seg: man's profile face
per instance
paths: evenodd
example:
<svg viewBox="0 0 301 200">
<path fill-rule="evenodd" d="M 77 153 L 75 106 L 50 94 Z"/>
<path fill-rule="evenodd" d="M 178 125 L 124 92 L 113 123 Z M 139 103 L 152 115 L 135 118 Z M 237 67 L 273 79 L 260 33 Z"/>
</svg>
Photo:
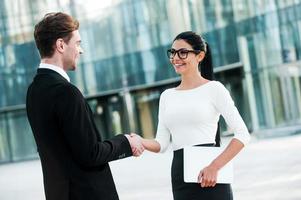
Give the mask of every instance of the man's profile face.
<svg viewBox="0 0 301 200">
<path fill-rule="evenodd" d="M 74 70 L 77 68 L 77 64 L 80 54 L 84 52 L 83 51 L 80 45 L 81 43 L 81 38 L 78 30 L 76 30 L 72 32 L 72 36 L 68 43 L 65 43 L 66 47 L 63 57 L 64 59 L 64 70 L 66 71 L 70 70 Z"/>
</svg>

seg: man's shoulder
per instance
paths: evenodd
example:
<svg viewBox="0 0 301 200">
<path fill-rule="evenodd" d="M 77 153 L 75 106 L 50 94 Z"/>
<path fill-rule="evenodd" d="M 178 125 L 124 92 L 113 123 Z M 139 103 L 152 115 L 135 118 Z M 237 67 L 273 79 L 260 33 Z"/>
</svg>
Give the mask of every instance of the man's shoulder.
<svg viewBox="0 0 301 200">
<path fill-rule="evenodd" d="M 83 97 L 83 96 L 80 90 L 74 85 L 68 82 L 63 82 L 65 83 L 61 83 L 56 86 L 57 87 L 56 90 L 57 88 L 57 93 L 64 95 L 73 96 Z"/>
<path fill-rule="evenodd" d="M 34 86 L 45 87 L 50 89 L 53 88 L 59 91 L 60 90 L 68 90 L 79 91 L 77 87 L 71 83 L 67 81 L 62 77 L 56 73 L 54 72 L 55 73 L 42 74 L 38 74 L 34 77 L 33 81 L 30 85 L 30 86 Z"/>
</svg>

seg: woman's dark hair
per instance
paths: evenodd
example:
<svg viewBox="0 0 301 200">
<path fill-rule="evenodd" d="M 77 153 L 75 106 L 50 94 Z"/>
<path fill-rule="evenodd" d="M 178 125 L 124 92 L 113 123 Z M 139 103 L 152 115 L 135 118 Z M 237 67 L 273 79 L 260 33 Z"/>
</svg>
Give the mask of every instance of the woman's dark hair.
<svg viewBox="0 0 301 200">
<path fill-rule="evenodd" d="M 175 37 L 174 41 L 179 40 L 183 40 L 189 44 L 191 45 L 194 50 L 200 50 L 205 52 L 205 56 L 203 60 L 199 63 L 199 70 L 201 73 L 202 77 L 209 80 L 213 80 L 214 79 L 213 68 L 211 52 L 210 48 L 208 44 L 204 39 L 204 38 L 194 32 L 190 31 L 186 31 L 181 33 Z M 218 127 L 215 140 L 216 144 L 216 146 L 220 146 L 220 129 L 218 124 Z"/>
<path fill-rule="evenodd" d="M 72 36 L 72 32 L 79 29 L 79 23 L 76 19 L 72 18 L 70 15 L 60 12 L 56 12 L 58 13 L 50 13 L 46 14 L 42 20 L 38 23 L 35 25 L 34 36 L 37 48 L 38 48 L 41 58 L 47 57 L 51 57 L 54 53 L 54 49 L 53 47 L 58 39 L 61 38 L 67 43 L 68 43 Z"/>
</svg>

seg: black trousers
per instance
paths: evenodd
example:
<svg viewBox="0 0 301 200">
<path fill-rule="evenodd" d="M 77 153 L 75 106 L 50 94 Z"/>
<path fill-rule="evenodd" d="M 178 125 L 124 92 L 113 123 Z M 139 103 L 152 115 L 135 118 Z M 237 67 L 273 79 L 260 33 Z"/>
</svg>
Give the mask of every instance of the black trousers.
<svg viewBox="0 0 301 200">
<path fill-rule="evenodd" d="M 172 188 L 174 200 L 233 200 L 233 195 L 232 190 L 230 184 L 216 184 L 215 187 L 207 187 L 203 188 L 197 183 L 185 183 L 183 175 L 183 149 L 174 151 L 174 155 L 172 163 L 171 175 L 172 179 Z M 214 144 L 206 144 L 204 145 L 197 145 L 200 146 L 214 146 Z"/>
</svg>

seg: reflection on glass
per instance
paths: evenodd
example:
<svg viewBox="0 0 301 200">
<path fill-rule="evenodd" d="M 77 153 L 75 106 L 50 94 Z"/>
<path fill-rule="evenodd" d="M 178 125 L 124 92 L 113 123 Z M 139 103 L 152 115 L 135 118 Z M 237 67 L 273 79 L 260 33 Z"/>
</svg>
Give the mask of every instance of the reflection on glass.
<svg viewBox="0 0 301 200">
<path fill-rule="evenodd" d="M 11 142 L 11 148 L 13 159 L 14 161 L 22 159 L 36 158 L 37 156 L 37 150 L 33 136 L 31 132 L 31 129 L 28 123 L 27 118 L 25 111 L 18 111 L 20 112 L 9 113 L 8 116 L 8 123 Z"/>
<path fill-rule="evenodd" d="M 245 69 L 238 43 L 239 38 L 246 40 L 247 57 L 250 61 L 250 68 L 242 73 L 228 69 L 218 75 L 218 79 L 226 83 L 233 94 L 238 107 L 250 130 L 255 126 L 261 128 L 299 124 L 301 119 L 300 61 L 301 55 L 301 27 L 300 18 L 301 2 L 292 0 L 287 1 L 279 0 L 272 1 L 250 0 L 143 0 L 136 1 L 130 0 L 113 1 L 112 6 L 103 9 L 104 4 L 90 0 L 60 0 L 56 1 L 18 0 L 15 4 L 0 0 L 0 99 L 0 107 L 24 104 L 27 87 L 32 80 L 40 60 L 32 35 L 33 26 L 40 20 L 45 13 L 55 10 L 59 10 L 72 14 L 80 21 L 80 32 L 82 37 L 84 53 L 81 59 L 77 72 L 69 74 L 73 83 L 79 87 L 85 95 L 96 96 L 90 99 L 97 127 L 103 138 L 108 138 L 115 134 L 133 131 L 128 118 L 130 112 L 136 117 L 137 131 L 150 138 L 154 137 L 157 120 L 158 95 L 166 86 L 160 86 L 156 89 L 150 89 L 151 86 L 174 79 L 178 77 L 166 56 L 166 50 L 171 47 L 172 40 L 176 34 L 189 29 L 201 33 L 211 46 L 214 65 L 220 71 L 234 64 L 241 64 L 240 68 Z M 0 112 L 0 161 L 15 160 L 37 156 L 30 128 L 25 117 L 25 111 L 12 111 L 8 113 Z M 128 88 L 136 103 L 132 110 L 128 110 L 126 99 L 120 92 L 124 87 Z M 112 95 L 117 95 L 117 101 L 109 100 Z M 134 87 L 149 88 L 131 91 Z M 233 78 L 232 73 L 238 76 Z"/>
<path fill-rule="evenodd" d="M 9 161 L 10 157 L 9 146 L 8 132 L 6 123 L 4 114 L 0 114 L 0 163 Z"/>
</svg>

